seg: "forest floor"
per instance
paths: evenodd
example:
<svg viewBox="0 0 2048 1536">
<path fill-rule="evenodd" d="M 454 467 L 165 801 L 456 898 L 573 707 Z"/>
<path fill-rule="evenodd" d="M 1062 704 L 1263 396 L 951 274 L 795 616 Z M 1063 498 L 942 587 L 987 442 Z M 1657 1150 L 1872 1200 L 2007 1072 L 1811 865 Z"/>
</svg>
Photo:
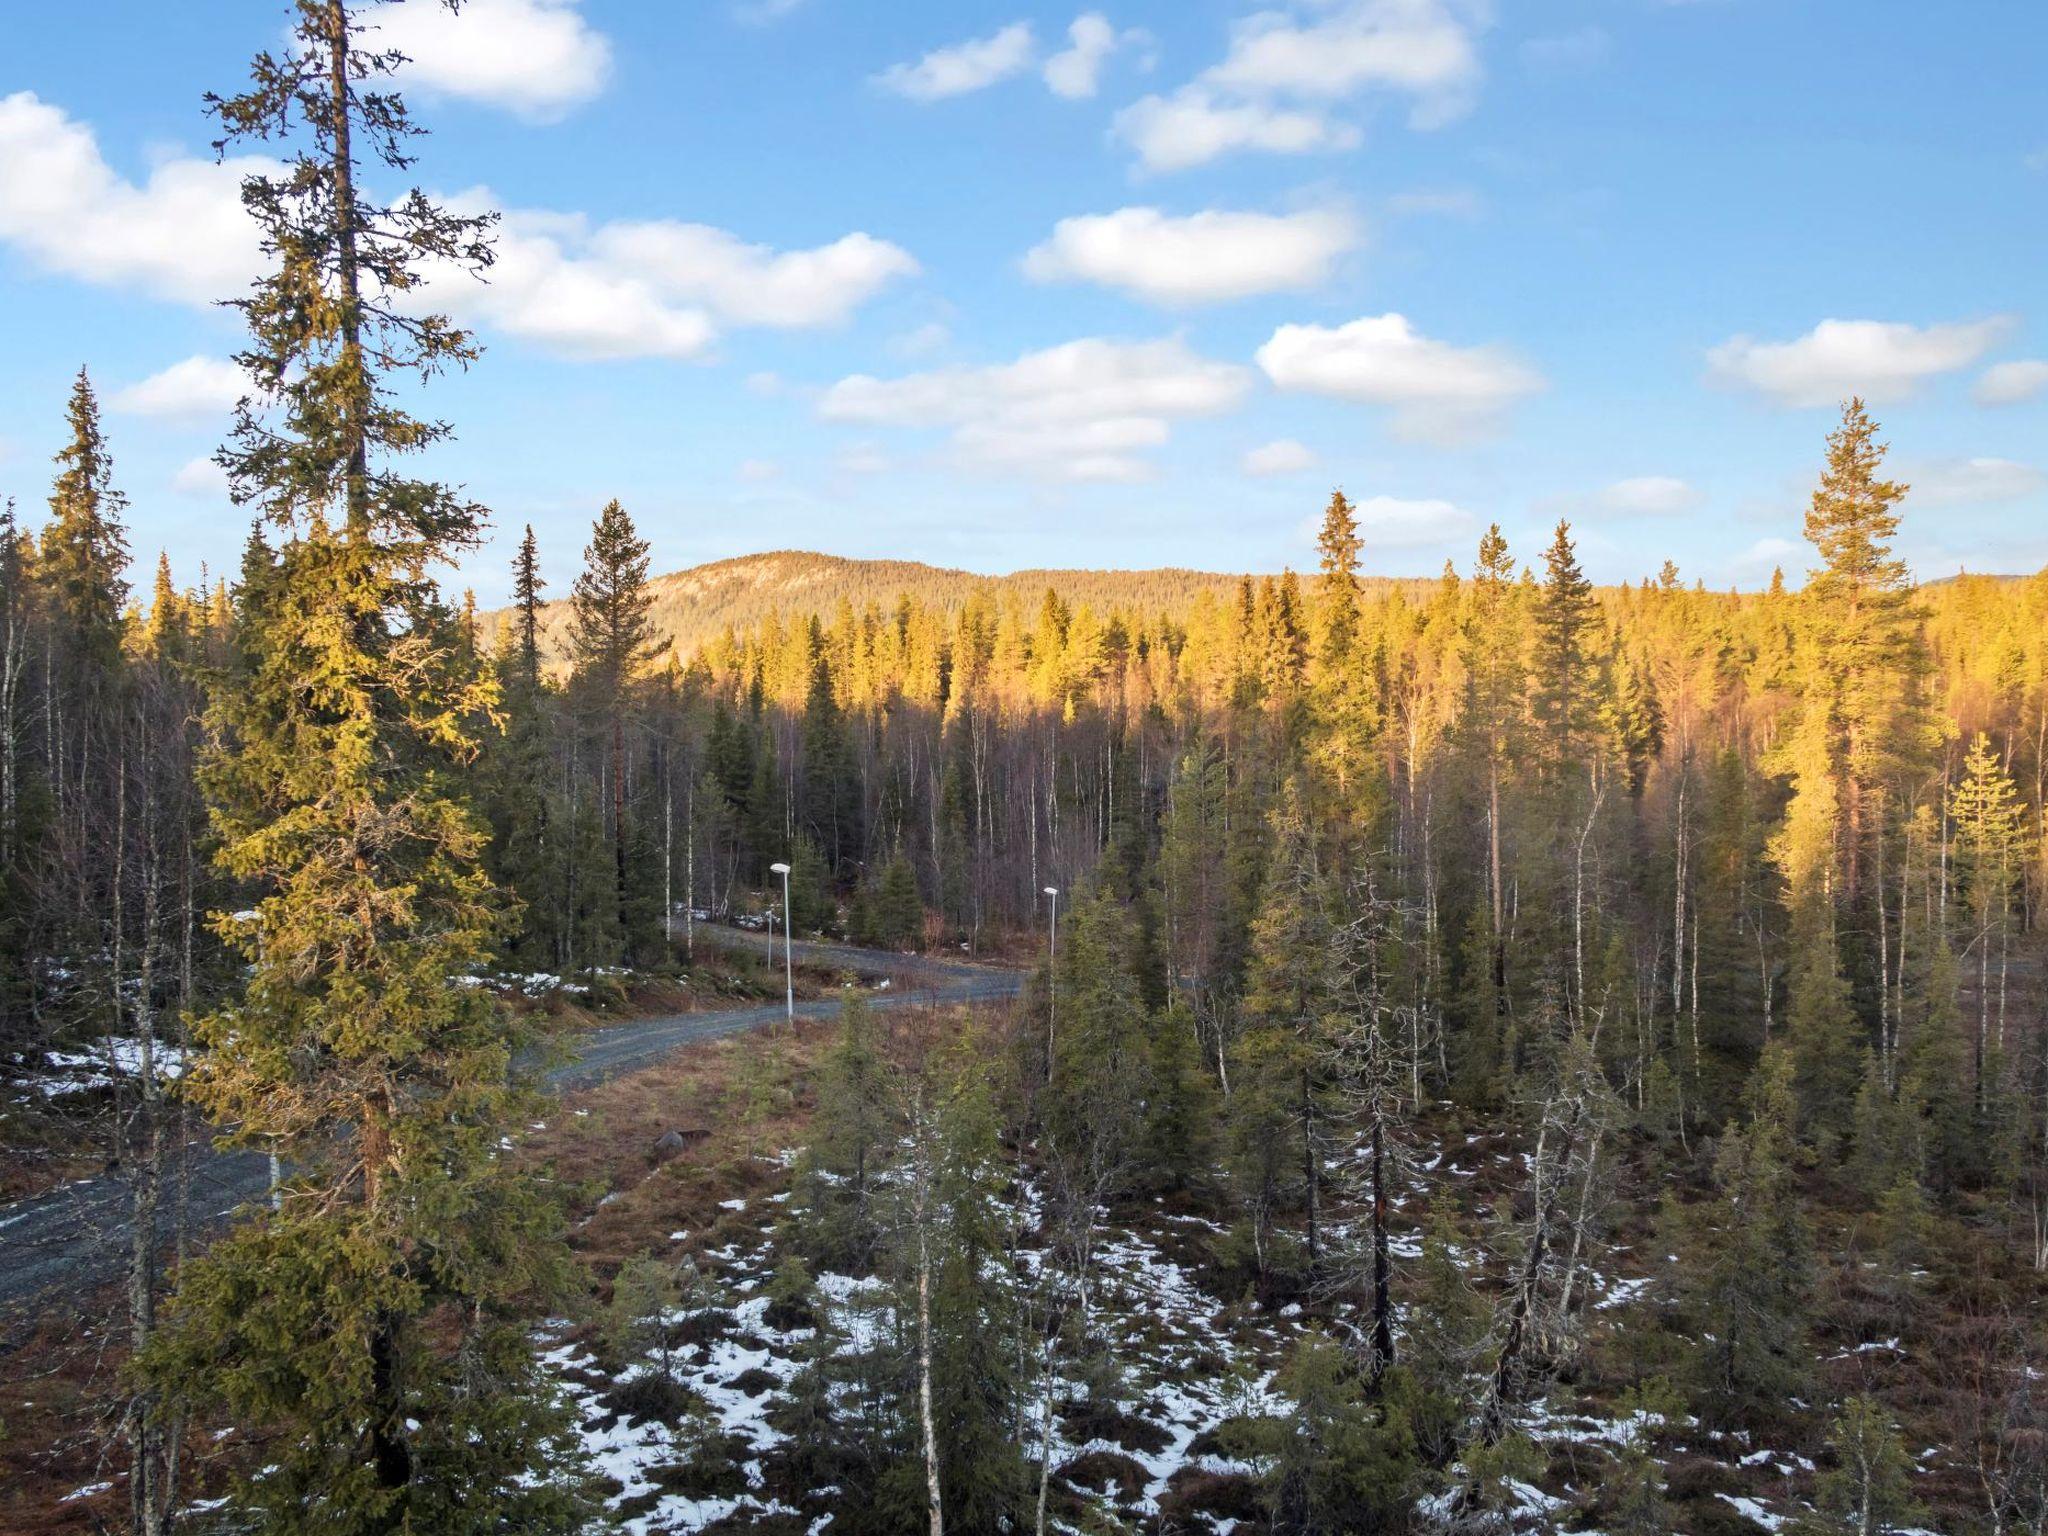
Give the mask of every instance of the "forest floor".
<svg viewBox="0 0 2048 1536">
<path fill-rule="evenodd" d="M 542 1344 L 573 1406 L 610 1510 L 634 1536 L 698 1532 L 825 1536 L 836 1489 L 810 1486 L 797 1469 L 799 1446 L 775 1427 L 816 1334 L 770 1322 L 768 1295 L 796 1149 L 806 1138 L 812 1077 L 837 1025 L 816 1015 L 761 1035 L 707 1041 L 643 1069 L 567 1093 L 522 1145 L 572 1191 L 572 1244 L 599 1283 L 587 1310 L 548 1323 Z M 1310 1325 L 1341 1331 L 1358 1312 L 1355 1289 L 1260 1309 L 1216 1255 L 1224 1217 L 1212 1200 L 1175 1196 L 1119 1208 L 1105 1219 L 1092 1330 L 1119 1363 L 1114 1382 L 1059 1379 L 1051 1502 L 1057 1530 L 1257 1535 L 1265 1530 L 1257 1464 L 1232 1453 L 1235 1426 L 1286 1409 L 1273 1377 L 1292 1339 Z M 1591 1262 L 1579 1349 L 1517 1420 L 1539 1452 L 1526 1480 L 1510 1486 L 1506 1530 L 1602 1531 L 1613 1474 L 1631 1442 L 1657 1458 L 1674 1534 L 1751 1536 L 1778 1531 L 1807 1509 L 1827 1451 L 1811 1415 L 1771 1441 L 1707 1433 L 1684 1417 L 1635 1414 L 1621 1400 L 1627 1388 L 1675 1369 L 1668 1337 L 1655 1326 L 1677 1258 L 1663 1249 L 1646 1167 L 1624 1160 L 1615 1176 L 1638 1196 L 1619 1202 Z M 118 1525 L 122 1508 L 108 1390 L 120 1353 L 107 1329 L 49 1318 L 0 1391 L 0 1531 L 66 1536 Z M 1815 1341 L 1826 1392 L 1878 1391 L 1903 1420 L 1924 1499 L 1966 1507 L 1971 1492 L 1953 1426 L 1942 1422 L 1940 1318 L 1900 1314 L 1873 1295 L 1853 1232 L 1835 1230 L 1822 1246 L 1852 1257 L 1822 1278 L 1831 1303 Z M 1456 1255 L 1475 1293 L 1492 1298 L 1517 1250 L 1511 1212 L 1527 1163 L 1515 1135 L 1447 1108 L 1428 1115 L 1396 1231 L 1413 1234 L 1433 1203 L 1454 1211 L 1473 1244 Z M 716 1303 L 671 1316 L 673 1389 L 648 1393 L 649 1367 L 613 1365 L 596 1315 L 612 1273 L 636 1255 L 692 1261 L 717 1289 Z M 876 1280 L 828 1273 L 817 1278 L 831 1324 L 847 1338 L 875 1325 Z M 192 1484 L 202 1496 L 252 1450 L 227 1426 L 202 1438 Z M 965 1009 L 915 1009 L 916 1028 L 950 1030 Z M 1704 1189 L 1696 1167 L 1666 1181 L 1682 1201 Z M 1018 1263 L 1034 1267 L 1042 1240 L 1025 1221 Z M 1412 1234 L 1396 1242 L 1396 1263 L 1408 1269 L 1419 1249 Z M 1036 1207 L 1026 1166 L 1017 1197 L 1027 1214 Z M 892 1032 L 914 1027 L 908 1009 L 888 1014 Z M 671 1129 L 686 1143 L 671 1155 L 655 1145 Z M 1339 1239 L 1358 1212 L 1339 1208 L 1333 1217 Z M 1816 1196 L 1840 1195 L 1817 1171 Z"/>
</svg>

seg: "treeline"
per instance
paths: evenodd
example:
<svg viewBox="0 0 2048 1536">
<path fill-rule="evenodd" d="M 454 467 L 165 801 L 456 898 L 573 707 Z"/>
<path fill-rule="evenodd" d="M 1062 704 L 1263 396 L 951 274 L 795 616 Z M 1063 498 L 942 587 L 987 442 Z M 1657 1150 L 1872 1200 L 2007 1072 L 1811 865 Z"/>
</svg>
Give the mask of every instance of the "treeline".
<svg viewBox="0 0 2048 1536">
<path fill-rule="evenodd" d="M 1552 1393 L 1601 1392 L 1627 1432 L 1570 1474 L 1601 1530 L 1686 1530 L 1655 1452 L 1683 1424 L 1693 1444 L 1829 1448 L 1802 1532 L 2040 1528 L 2048 1509 L 2036 1313 L 2048 1168 L 2048 1039 L 2039 980 L 2047 577 L 1918 591 L 1890 549 L 1905 488 L 1884 478 L 1875 425 L 1853 401 L 1833 436 L 1806 524 L 1818 561 L 1803 592 L 1722 598 L 1660 579 L 1596 595 L 1561 525 L 1535 571 L 1518 571 L 1497 531 L 1426 601 L 1363 599 L 1353 511 L 1332 497 L 1312 582 L 1251 585 L 1241 603 L 1148 631 L 1047 616 L 998 672 L 989 703 L 1047 731 L 1103 722 L 1096 863 L 1071 894 L 1057 954 L 1007 1026 L 940 1050 L 917 1038 L 892 1061 L 858 1009 L 819 1076 L 815 1131 L 798 1171 L 773 1304 L 833 1337 L 790 1388 L 798 1474 L 842 1489 L 834 1528 L 1045 1528 L 1054 1419 L 1083 1436 L 1115 1414 L 1122 1368 L 1091 1325 L 1100 1248 L 1120 1222 L 1164 1199 L 1220 1218 L 1204 1286 L 1317 1318 L 1273 1379 L 1284 1409 L 1234 1421 L 1220 1447 L 1256 1469 L 1270 1530 L 1507 1530 L 1532 1517 L 1519 1490 L 1547 1475 L 1526 1410 Z M 1460 1213 L 1439 1167 L 1470 1125 L 1512 1128 L 1521 1171 L 1496 1208 Z M 1911 1351 L 1910 1398 L 1840 1390 L 1820 1338 Z M 732 694 L 768 690 L 788 635 L 772 627 L 706 663 Z M 1905 1412 L 1971 1487 L 1929 1517 L 1897 1417 Z M 1595 1319 L 1621 1225 L 1653 1260 L 1619 1331 Z M 817 1271 L 871 1277 L 887 1325 L 856 1331 L 807 1284 Z M 1034 1263 L 1004 1261 L 1029 1234 Z"/>
</svg>

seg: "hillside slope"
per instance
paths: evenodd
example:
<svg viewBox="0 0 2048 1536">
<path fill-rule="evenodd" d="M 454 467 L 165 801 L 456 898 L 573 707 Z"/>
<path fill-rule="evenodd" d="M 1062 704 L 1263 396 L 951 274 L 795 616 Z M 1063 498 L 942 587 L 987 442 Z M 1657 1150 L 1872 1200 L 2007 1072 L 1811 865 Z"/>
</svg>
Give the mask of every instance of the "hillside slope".
<svg viewBox="0 0 2048 1536">
<path fill-rule="evenodd" d="M 1106 611 L 1182 612 L 1205 590 L 1223 595 L 1235 592 L 1240 576 L 1175 568 L 1131 571 L 1038 569 L 991 576 L 908 561 L 851 559 L 803 551 L 779 551 L 733 558 L 650 578 L 655 631 L 684 658 L 730 627 L 744 628 L 775 613 L 785 616 L 832 615 L 844 601 L 858 609 L 872 602 L 888 607 L 905 593 L 926 605 L 955 610 L 977 591 L 989 592 L 1000 603 L 1037 604 L 1047 587 L 1056 588 L 1067 602 Z M 542 624 L 543 648 L 551 663 L 560 659 L 570 617 L 566 591 L 573 578 L 556 572 L 549 580 L 559 599 L 544 606 Z M 506 614 L 503 610 L 486 615 L 486 633 L 494 637 Z"/>
</svg>

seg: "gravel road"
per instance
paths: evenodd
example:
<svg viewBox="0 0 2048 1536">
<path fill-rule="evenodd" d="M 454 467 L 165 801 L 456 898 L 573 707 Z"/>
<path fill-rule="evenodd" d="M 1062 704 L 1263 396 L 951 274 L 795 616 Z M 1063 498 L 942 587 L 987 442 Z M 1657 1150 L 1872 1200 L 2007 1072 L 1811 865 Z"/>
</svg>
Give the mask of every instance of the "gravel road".
<svg viewBox="0 0 2048 1536">
<path fill-rule="evenodd" d="M 130 1191 L 126 1174 L 117 1171 L 75 1182 L 43 1195 L 0 1206 L 0 1349 L 40 1309 L 78 1300 L 121 1273 L 129 1240 Z M 650 1065 L 683 1046 L 760 1027 L 784 1016 L 783 1003 L 640 1019 L 589 1032 L 569 1042 L 570 1059 L 547 1074 L 550 1086 L 559 1089 L 583 1088 Z M 873 1007 L 1002 1000 L 1017 994 L 1023 982 L 1020 973 L 961 961 L 870 950 L 844 945 L 797 940 L 794 953 L 802 964 L 841 968 L 887 988 L 865 993 Z M 198 1231 L 216 1226 L 238 1207 L 262 1197 L 268 1185 L 268 1159 L 256 1151 L 208 1149 L 196 1157 L 191 1172 L 191 1220 Z M 695 942 L 765 951 L 770 942 L 766 935 L 700 923 L 695 928 Z M 840 1005 L 836 997 L 797 1002 L 796 1014 L 807 1018 L 830 1014 Z"/>
</svg>

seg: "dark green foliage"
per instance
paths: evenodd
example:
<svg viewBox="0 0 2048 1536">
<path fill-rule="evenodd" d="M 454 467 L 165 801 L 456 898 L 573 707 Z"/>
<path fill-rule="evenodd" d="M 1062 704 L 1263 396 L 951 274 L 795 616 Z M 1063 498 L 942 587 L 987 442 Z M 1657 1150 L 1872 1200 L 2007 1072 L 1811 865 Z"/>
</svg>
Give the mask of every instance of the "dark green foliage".
<svg viewBox="0 0 2048 1536">
<path fill-rule="evenodd" d="M 1299 1339 L 1274 1384 L 1292 1403 L 1292 1413 L 1268 1424 L 1255 1441 L 1269 1458 L 1265 1484 L 1273 1531 L 1291 1536 L 1345 1536 L 1352 1532 L 1398 1530 L 1407 1522 L 1419 1468 L 1409 1410 L 1414 1387 L 1401 1367 L 1386 1372 L 1372 1395 L 1350 1356 L 1326 1336 L 1312 1330 Z"/>
<path fill-rule="evenodd" d="M 1789 1399 L 1803 1389 L 1812 1362 L 1806 1334 L 1812 1299 L 1812 1241 L 1795 1184 L 1792 1162 L 1796 1113 L 1791 1052 L 1780 1047 L 1766 1053 L 1751 1089 L 1747 1125 L 1727 1131 L 1714 1168 L 1719 1197 L 1703 1211 L 1689 1249 L 1690 1261 L 1684 1275 L 1688 1311 L 1700 1334 L 1695 1377 L 1703 1417 L 1714 1425 L 1757 1428 L 1783 1417 Z"/>
<path fill-rule="evenodd" d="M 258 56 L 248 93 L 212 103 L 227 137 L 278 139 L 288 169 L 244 181 L 244 199 L 278 264 L 238 305 L 251 330 L 240 364 L 258 384 L 222 457 L 238 495 L 287 536 L 274 558 L 253 548 L 254 579 L 235 629 L 236 669 L 215 694 L 204 774 L 224 869 L 254 891 L 256 920 L 215 925 L 250 963 L 241 996 L 194 1026 L 205 1051 L 187 1083 L 229 1141 L 275 1149 L 292 1169 L 276 1210 L 252 1216 L 184 1268 L 166 1333 L 151 1343 L 144 1369 L 163 1392 L 191 1394 L 272 1440 L 272 1453 L 236 1486 L 235 1500 L 271 1531 L 567 1531 L 585 1518 L 571 1429 L 535 1358 L 525 1309 L 566 1293 L 570 1271 L 551 1194 L 494 1150 L 498 1130 L 534 1108 L 511 1064 L 521 1036 L 488 993 L 457 983 L 487 958 L 505 916 L 481 865 L 486 833 L 457 787 L 493 692 L 425 571 L 475 542 L 483 513 L 449 488 L 403 476 L 396 460 L 446 436 L 396 406 L 397 381 L 467 364 L 475 352 L 465 334 L 400 302 L 429 257 L 478 268 L 489 261 L 486 222 L 450 215 L 419 194 L 387 207 L 363 199 L 354 154 L 402 172 L 412 129 L 401 101 L 377 87 L 396 62 L 363 47 L 358 19 L 341 0 L 300 0 L 289 53 Z"/>
</svg>

